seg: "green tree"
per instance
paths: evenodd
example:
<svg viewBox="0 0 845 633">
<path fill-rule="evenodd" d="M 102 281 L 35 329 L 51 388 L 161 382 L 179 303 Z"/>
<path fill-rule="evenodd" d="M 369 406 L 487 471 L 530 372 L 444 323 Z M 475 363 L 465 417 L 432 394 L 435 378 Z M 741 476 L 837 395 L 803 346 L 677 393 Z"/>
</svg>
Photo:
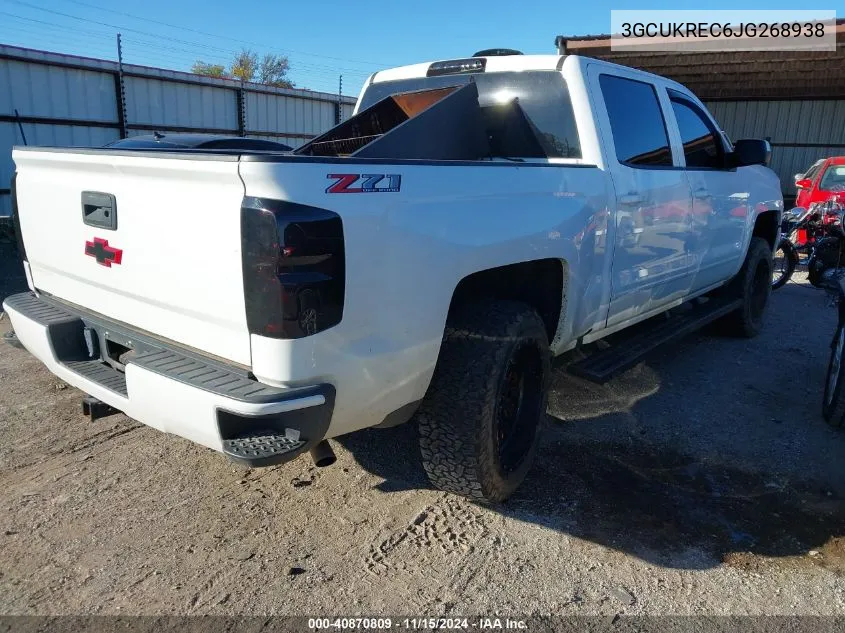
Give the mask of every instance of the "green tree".
<svg viewBox="0 0 845 633">
<path fill-rule="evenodd" d="M 228 69 L 223 65 L 208 63 L 198 59 L 191 68 L 191 72 L 201 75 L 220 78 L 230 78 L 245 81 L 257 81 L 263 84 L 279 87 L 291 88 L 295 85 L 288 77 L 289 59 L 285 56 L 270 54 L 265 54 L 260 61 L 257 53 L 249 49 L 243 49 L 240 53 L 236 54 Z"/>
<path fill-rule="evenodd" d="M 258 55 L 254 52 L 248 49 L 244 49 L 236 55 L 231 64 L 229 75 L 232 77 L 244 81 L 251 81 L 255 78 L 258 67 Z"/>
<path fill-rule="evenodd" d="M 287 57 L 278 55 L 269 54 L 265 54 L 261 60 L 258 69 L 258 81 L 263 84 L 279 87 L 287 88 L 291 88 L 295 85 L 287 76 L 289 68 L 289 62 Z"/>
<path fill-rule="evenodd" d="M 212 64 L 197 60 L 193 65 L 191 69 L 191 73 L 213 77 L 222 78 L 227 76 L 226 70 L 224 66 L 219 64 Z"/>
</svg>

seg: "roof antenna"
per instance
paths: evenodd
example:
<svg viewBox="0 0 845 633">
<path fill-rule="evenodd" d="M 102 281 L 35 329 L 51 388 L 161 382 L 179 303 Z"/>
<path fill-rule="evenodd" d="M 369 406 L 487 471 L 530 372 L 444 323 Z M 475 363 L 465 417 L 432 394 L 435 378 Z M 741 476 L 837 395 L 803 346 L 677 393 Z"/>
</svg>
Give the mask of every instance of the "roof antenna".
<svg viewBox="0 0 845 633">
<path fill-rule="evenodd" d="M 157 131 L 155 131 L 154 130 L 153 135 L 156 141 L 161 140 L 165 135 Z"/>
</svg>

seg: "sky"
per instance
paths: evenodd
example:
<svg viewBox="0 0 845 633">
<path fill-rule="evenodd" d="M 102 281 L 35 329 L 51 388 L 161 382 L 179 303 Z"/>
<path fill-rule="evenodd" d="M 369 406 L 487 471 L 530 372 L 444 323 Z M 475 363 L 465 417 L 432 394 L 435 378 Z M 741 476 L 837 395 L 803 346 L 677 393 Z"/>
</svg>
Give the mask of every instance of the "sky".
<svg viewBox="0 0 845 633">
<path fill-rule="evenodd" d="M 356 96 L 366 77 L 375 70 L 417 62 L 470 56 L 477 50 L 495 47 L 515 48 L 526 53 L 555 53 L 554 36 L 609 33 L 611 9 L 798 9 L 796 0 L 747 0 L 740 5 L 734 0 L 712 0 L 687 6 L 677 0 L 649 0 L 634 4 L 604 0 L 580 0 L 576 2 L 541 0 L 457 0 L 393 1 L 279 0 L 0 0 L 0 43 L 106 59 L 116 59 L 116 32 L 122 32 L 124 62 L 187 71 L 196 60 L 227 65 L 235 53 L 245 47 L 258 52 L 288 55 L 291 78 L 297 87 L 337 93 L 340 74 L 343 78 L 343 93 Z M 845 16 L 845 0 L 823 0 L 816 8 L 837 10 L 839 17 Z"/>
</svg>

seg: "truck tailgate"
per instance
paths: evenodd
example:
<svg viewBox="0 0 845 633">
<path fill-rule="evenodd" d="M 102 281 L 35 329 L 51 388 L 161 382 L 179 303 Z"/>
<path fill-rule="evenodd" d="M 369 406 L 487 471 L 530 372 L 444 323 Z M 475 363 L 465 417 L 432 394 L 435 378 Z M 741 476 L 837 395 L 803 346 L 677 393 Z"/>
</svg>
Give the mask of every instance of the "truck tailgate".
<svg viewBox="0 0 845 633">
<path fill-rule="evenodd" d="M 16 149 L 13 154 L 17 172 L 15 189 L 22 237 L 34 285 L 38 290 L 167 339 L 237 363 L 250 365 L 250 343 L 244 304 L 240 232 L 240 209 L 244 194 L 236 156 L 205 156 L 132 154 L 112 151 L 79 151 Z M 116 218 L 116 227 L 107 226 Z"/>
</svg>

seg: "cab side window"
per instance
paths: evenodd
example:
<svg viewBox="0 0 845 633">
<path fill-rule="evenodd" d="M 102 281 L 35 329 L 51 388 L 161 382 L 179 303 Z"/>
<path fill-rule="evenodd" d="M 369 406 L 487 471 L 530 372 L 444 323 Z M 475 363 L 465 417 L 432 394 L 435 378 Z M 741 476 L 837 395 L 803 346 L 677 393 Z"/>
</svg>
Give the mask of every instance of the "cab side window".
<svg viewBox="0 0 845 633">
<path fill-rule="evenodd" d="M 656 91 L 652 84 L 611 75 L 601 74 L 599 78 L 600 87 L 608 114 L 617 158 L 621 163 L 635 167 L 672 166 L 672 157 L 665 123 Z"/>
<path fill-rule="evenodd" d="M 675 91 L 668 90 L 673 110 L 678 126 L 683 146 L 686 166 L 693 169 L 698 168 L 721 169 L 725 167 L 725 151 L 718 134 L 710 121 L 697 105 L 685 98 L 682 94 Z"/>
</svg>

